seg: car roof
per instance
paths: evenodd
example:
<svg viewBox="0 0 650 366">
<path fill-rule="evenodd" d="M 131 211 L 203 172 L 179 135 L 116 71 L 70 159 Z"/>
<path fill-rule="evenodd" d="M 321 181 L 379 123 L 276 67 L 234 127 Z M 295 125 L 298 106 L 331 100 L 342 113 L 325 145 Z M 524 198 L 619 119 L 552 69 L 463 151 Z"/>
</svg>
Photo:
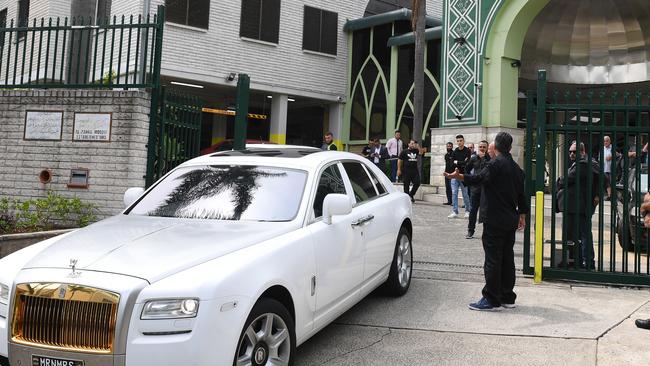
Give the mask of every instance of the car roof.
<svg viewBox="0 0 650 366">
<path fill-rule="evenodd" d="M 334 151 L 324 151 L 320 149 L 306 146 L 292 145 L 252 144 L 247 144 L 245 150 L 232 150 L 212 153 L 195 158 L 184 163 L 180 166 L 205 165 L 212 165 L 231 164 L 236 163 L 240 164 L 284 166 L 304 169 L 315 168 L 326 162 L 345 159 L 360 160 L 359 155 L 346 152 Z"/>
</svg>

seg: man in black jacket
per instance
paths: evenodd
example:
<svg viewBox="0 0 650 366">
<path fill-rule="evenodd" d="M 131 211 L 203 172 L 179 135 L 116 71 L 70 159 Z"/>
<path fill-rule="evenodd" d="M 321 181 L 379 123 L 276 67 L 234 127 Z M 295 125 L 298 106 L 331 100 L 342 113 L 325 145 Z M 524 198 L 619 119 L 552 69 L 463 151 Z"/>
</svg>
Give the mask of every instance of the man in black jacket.
<svg viewBox="0 0 650 366">
<path fill-rule="evenodd" d="M 564 189 L 563 197 L 567 202 L 565 215 L 568 221 L 564 228 L 567 233 L 566 237 L 574 242 L 580 244 L 578 255 L 578 264 L 583 268 L 594 269 L 594 260 L 593 237 L 591 229 L 592 216 L 599 201 L 597 182 L 600 170 L 597 162 L 588 160 L 584 144 L 580 142 L 580 147 L 578 151 L 575 140 L 569 148 L 569 158 L 572 163 L 567 172 L 567 176 L 559 180 L 557 189 Z M 563 207 L 565 202 L 559 202 Z"/>
<path fill-rule="evenodd" d="M 444 157 L 445 159 L 445 168 L 444 173 L 452 173 L 455 169 L 453 159 L 453 143 L 449 141 L 446 145 L 446 149 L 447 151 Z M 447 202 L 442 205 L 452 205 L 452 193 L 451 182 L 449 179 L 445 179 L 445 183 L 446 191 Z"/>
<path fill-rule="evenodd" d="M 477 175 L 483 170 L 490 158 L 487 153 L 488 145 L 487 141 L 484 140 L 478 143 L 478 152 L 471 156 L 470 160 L 466 167 L 466 172 Z M 466 239 L 471 239 L 474 235 L 481 197 L 481 186 L 477 185 L 473 185 L 469 187 L 470 191 L 471 208 Z"/>
<path fill-rule="evenodd" d="M 477 175 L 464 175 L 457 170 L 452 174 L 445 173 L 446 179 L 457 179 L 470 185 L 480 185 L 482 189 L 480 209 L 484 227 L 482 239 L 485 254 L 484 273 L 486 283 L 482 291 L 483 296 L 479 301 L 469 304 L 471 310 L 492 311 L 515 307 L 516 295 L 513 290 L 515 282 L 514 245 L 516 229 L 524 229 L 525 221 L 525 216 L 528 212 L 528 208 L 525 203 L 524 186 L 524 173 L 514 161 L 510 153 L 513 139 L 511 135 L 505 132 L 500 132 L 495 139 L 496 157 L 486 165 L 484 169 Z"/>
</svg>

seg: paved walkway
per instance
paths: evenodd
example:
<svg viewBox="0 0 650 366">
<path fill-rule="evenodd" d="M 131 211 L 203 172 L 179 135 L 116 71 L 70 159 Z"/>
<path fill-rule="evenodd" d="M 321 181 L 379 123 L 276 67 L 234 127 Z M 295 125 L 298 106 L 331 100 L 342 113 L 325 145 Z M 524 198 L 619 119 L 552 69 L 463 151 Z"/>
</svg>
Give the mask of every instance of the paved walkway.
<svg viewBox="0 0 650 366">
<path fill-rule="evenodd" d="M 519 273 L 515 290 L 518 295 L 518 308 L 497 313 L 474 312 L 467 309 L 467 304 L 479 297 L 483 282 L 482 271 L 483 253 L 480 238 L 481 228 L 477 228 L 477 239 L 465 239 L 467 219 L 447 219 L 448 206 L 417 202 L 414 207 L 414 277 L 409 294 L 397 299 L 371 295 L 298 349 L 296 365 L 629 365 L 650 365 L 650 332 L 636 328 L 633 323 L 635 318 L 650 318 L 650 289 L 624 289 L 561 283 L 532 284 L 532 278 L 525 278 Z M 517 267 L 521 268 L 522 236 L 518 234 L 516 253 Z"/>
</svg>

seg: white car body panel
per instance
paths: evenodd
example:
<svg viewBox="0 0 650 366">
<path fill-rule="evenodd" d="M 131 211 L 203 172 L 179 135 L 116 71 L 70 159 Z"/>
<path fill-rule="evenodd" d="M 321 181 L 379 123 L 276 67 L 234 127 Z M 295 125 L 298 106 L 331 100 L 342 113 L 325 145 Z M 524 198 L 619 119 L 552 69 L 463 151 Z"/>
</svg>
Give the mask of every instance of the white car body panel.
<svg viewBox="0 0 650 366">
<path fill-rule="evenodd" d="M 115 365 L 179 364 L 188 365 L 231 365 L 239 338 L 247 317 L 257 300 L 270 288 L 286 291 L 291 297 L 295 319 L 296 345 L 301 344 L 352 306 L 386 280 L 400 227 L 411 217 L 411 206 L 408 196 L 395 190 L 388 178 L 372 164 L 357 155 L 340 152 L 319 152 L 300 158 L 274 158 L 255 156 L 202 156 L 185 163 L 181 167 L 192 166 L 241 164 L 279 167 L 304 170 L 308 175 L 298 213 L 293 220 L 286 222 L 259 222 L 204 220 L 138 216 L 121 214 L 71 233 L 39 243 L 0 260 L 0 281 L 13 289 L 17 283 L 38 282 L 71 283 L 108 290 L 121 295 L 118 317 L 124 338 L 117 341 Z M 321 169 L 341 161 L 360 162 L 381 181 L 387 193 L 354 206 L 350 214 L 333 216 L 331 226 L 313 217 L 312 205 Z M 142 309 L 148 300 L 169 298 L 197 298 L 200 304 L 197 317 L 188 319 L 140 320 Z M 0 307 L 0 356 L 7 357 L 10 318 L 9 309 Z M 68 265 L 71 258 L 77 259 L 78 277 L 71 278 Z M 350 225 L 367 214 L 375 217 L 370 222 L 356 227 Z M 341 170 L 352 203 L 354 199 L 345 170 Z M 188 331 L 182 334 L 152 336 L 144 333 Z M 315 294 L 311 294 L 313 276 L 316 280 Z"/>
</svg>

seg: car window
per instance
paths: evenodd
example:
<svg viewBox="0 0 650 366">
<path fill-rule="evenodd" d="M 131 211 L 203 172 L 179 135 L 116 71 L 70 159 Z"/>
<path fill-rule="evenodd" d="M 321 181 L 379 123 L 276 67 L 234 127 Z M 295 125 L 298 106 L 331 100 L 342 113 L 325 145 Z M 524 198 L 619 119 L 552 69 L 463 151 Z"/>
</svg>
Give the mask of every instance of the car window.
<svg viewBox="0 0 650 366">
<path fill-rule="evenodd" d="M 297 215 L 307 179 L 307 171 L 273 167 L 234 165 L 215 165 L 213 166 L 198 166 L 179 168 L 173 171 L 142 198 L 128 213 L 135 215 L 182 218 L 245 221 L 290 221 Z"/>
<path fill-rule="evenodd" d="M 337 165 L 331 165 L 324 170 L 319 178 L 318 185 L 313 206 L 314 212 L 314 217 L 317 218 L 322 216 L 323 203 L 326 196 L 331 193 L 346 194 L 344 182 Z"/>
<path fill-rule="evenodd" d="M 372 170 L 366 167 L 367 172 L 370 176 L 373 183 L 379 194 L 380 195 L 386 193 L 386 189 L 380 181 L 373 172 Z"/>
<path fill-rule="evenodd" d="M 356 202 L 359 203 L 370 199 L 377 196 L 374 186 L 363 166 L 357 162 L 346 162 L 342 164 L 350 180 L 353 190 Z"/>
</svg>

